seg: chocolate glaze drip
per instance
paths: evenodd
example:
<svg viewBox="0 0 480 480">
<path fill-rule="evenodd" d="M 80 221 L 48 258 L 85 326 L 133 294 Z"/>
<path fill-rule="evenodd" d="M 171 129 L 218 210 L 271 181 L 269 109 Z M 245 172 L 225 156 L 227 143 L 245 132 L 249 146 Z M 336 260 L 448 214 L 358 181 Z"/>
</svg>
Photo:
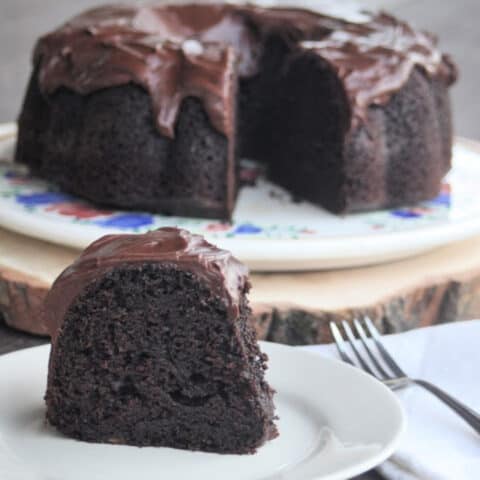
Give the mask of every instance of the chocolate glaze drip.
<svg viewBox="0 0 480 480">
<path fill-rule="evenodd" d="M 314 52 L 332 65 L 343 83 L 357 119 L 364 118 L 368 107 L 373 104 L 386 104 L 392 94 L 399 90 L 407 82 L 414 67 L 419 65 L 430 77 L 441 76 L 449 85 L 455 81 L 457 73 L 451 61 L 436 48 L 437 39 L 429 33 L 414 30 L 411 26 L 385 13 L 380 13 L 365 24 L 350 24 L 341 29 L 335 30 L 323 39 L 316 41 L 304 41 L 300 43 L 303 48 Z"/>
<path fill-rule="evenodd" d="M 130 265 L 152 263 L 175 265 L 180 269 L 194 273 L 210 287 L 214 295 L 224 298 L 230 318 L 235 319 L 239 314 L 239 296 L 248 286 L 248 269 L 232 256 L 230 252 L 218 248 L 205 241 L 201 236 L 191 234 L 185 230 L 167 227 L 139 235 L 107 235 L 92 243 L 71 266 L 64 270 L 54 283 L 46 298 L 44 306 L 44 322 L 53 341 L 57 338 L 65 316 L 70 306 L 88 285 L 105 275 L 109 270 Z"/>
<path fill-rule="evenodd" d="M 254 76 L 259 70 L 265 38 L 273 34 L 285 38 L 295 53 L 308 50 L 325 59 L 336 69 L 352 104 L 354 116 L 363 119 L 370 104 L 383 104 L 406 83 L 413 67 L 420 66 L 431 77 L 441 76 L 449 85 L 456 79 L 456 71 L 450 60 L 438 51 L 436 39 L 430 35 L 413 29 L 407 24 L 385 14 L 372 15 L 364 23 L 355 23 L 322 14 L 294 8 L 263 8 L 250 5 L 205 4 L 137 7 L 129 6 L 107 6 L 85 12 L 38 41 L 33 60 L 39 66 L 39 85 L 46 95 L 63 86 L 82 94 L 87 94 L 102 88 L 133 82 L 144 87 L 150 94 L 159 132 L 173 138 L 175 123 L 182 100 L 188 96 L 200 97 L 215 128 L 229 136 L 233 133 L 231 101 L 236 72 L 242 78 Z"/>
</svg>

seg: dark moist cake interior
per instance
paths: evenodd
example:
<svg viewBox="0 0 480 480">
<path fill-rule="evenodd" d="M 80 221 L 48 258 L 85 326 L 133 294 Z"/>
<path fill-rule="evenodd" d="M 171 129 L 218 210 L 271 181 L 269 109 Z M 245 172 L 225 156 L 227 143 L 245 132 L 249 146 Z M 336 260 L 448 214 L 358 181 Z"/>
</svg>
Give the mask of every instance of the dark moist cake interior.
<svg viewBox="0 0 480 480">
<path fill-rule="evenodd" d="M 254 77 L 240 81 L 239 136 L 239 156 L 258 160 L 266 165 L 269 178 L 285 188 L 297 198 L 311 201 L 333 211 L 343 211 L 345 207 L 340 186 L 344 177 L 343 152 L 344 138 L 350 127 L 350 108 L 348 99 L 337 75 L 329 64 L 313 52 L 294 50 L 284 38 L 273 35 L 266 41 L 259 74 Z"/>
<path fill-rule="evenodd" d="M 240 80 L 239 137 L 239 156 L 258 160 L 266 165 L 268 178 L 287 189 L 297 199 L 310 201 L 335 213 L 356 212 L 382 207 L 386 208 L 420 201 L 435 197 L 444 175 L 449 170 L 452 145 L 452 122 L 447 87 L 441 80 L 430 78 L 421 67 L 415 67 L 402 89 L 393 94 L 386 105 L 371 105 L 360 120 L 352 115 L 352 107 L 337 73 L 329 63 L 314 53 L 293 47 L 282 37 L 273 35 L 266 43 L 259 74 L 251 78 Z"/>
<path fill-rule="evenodd" d="M 254 332 L 247 322 L 250 311 L 244 296 L 237 321 L 227 321 L 227 307 L 221 298 L 213 296 L 202 280 L 172 264 L 140 264 L 115 268 L 86 288 L 70 307 L 67 313 L 51 359 L 49 385 L 46 396 L 48 421 L 69 436 L 86 441 L 161 446 L 226 453 L 251 453 L 266 440 L 277 435 L 271 412 L 267 412 L 272 392 L 262 379 L 266 359 L 257 346 Z"/>
</svg>

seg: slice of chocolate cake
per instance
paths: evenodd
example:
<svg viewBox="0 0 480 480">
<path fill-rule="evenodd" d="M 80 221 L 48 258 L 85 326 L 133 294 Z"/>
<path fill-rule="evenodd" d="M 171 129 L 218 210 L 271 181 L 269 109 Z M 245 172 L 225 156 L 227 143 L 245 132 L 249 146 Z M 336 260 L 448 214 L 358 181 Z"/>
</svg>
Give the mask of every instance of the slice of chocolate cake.
<svg viewBox="0 0 480 480">
<path fill-rule="evenodd" d="M 267 358 L 259 349 L 254 331 L 249 323 L 250 311 L 246 295 L 249 289 L 247 269 L 227 252 L 207 243 L 202 237 L 174 228 L 164 228 L 141 235 L 109 235 L 91 244 L 76 261 L 59 276 L 48 295 L 45 304 L 45 319 L 52 337 L 46 400 L 48 421 L 64 434 L 84 441 L 149 446 L 161 446 L 226 453 L 251 453 L 266 441 L 277 436 L 274 418 L 273 392 L 264 379 Z"/>
</svg>

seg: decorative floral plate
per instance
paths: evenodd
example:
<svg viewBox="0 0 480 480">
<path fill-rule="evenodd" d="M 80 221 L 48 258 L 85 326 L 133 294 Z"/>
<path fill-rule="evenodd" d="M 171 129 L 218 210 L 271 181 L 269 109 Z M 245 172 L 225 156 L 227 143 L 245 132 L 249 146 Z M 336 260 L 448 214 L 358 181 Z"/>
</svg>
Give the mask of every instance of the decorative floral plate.
<svg viewBox="0 0 480 480">
<path fill-rule="evenodd" d="M 234 221 L 230 224 L 212 220 L 166 216 L 147 213 L 110 210 L 96 207 L 78 198 L 60 191 L 53 185 L 30 176 L 23 167 L 11 163 L 15 139 L 15 125 L 0 125 L 0 164 L 0 226 L 23 234 L 76 248 L 83 248 L 100 236 L 111 233 L 140 233 L 163 226 L 176 225 L 204 235 L 211 241 L 230 250 L 253 269 L 266 271 L 323 269 L 372 264 L 406 257 L 480 233 L 480 145 L 466 140 L 457 140 L 454 150 L 454 166 L 447 178 L 438 197 L 426 202 L 401 208 L 338 217 L 306 202 L 294 202 L 286 191 L 260 177 L 256 179 L 255 185 L 242 187 L 234 214 Z M 243 171 L 244 175 L 252 177 L 257 173 L 253 167 Z"/>
</svg>

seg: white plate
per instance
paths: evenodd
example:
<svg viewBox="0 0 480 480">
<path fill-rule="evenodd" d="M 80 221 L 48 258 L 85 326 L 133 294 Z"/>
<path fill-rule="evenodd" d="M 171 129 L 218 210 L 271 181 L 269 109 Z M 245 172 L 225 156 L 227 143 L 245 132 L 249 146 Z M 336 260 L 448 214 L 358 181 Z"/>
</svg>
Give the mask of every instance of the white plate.
<svg viewBox="0 0 480 480">
<path fill-rule="evenodd" d="M 0 226 L 34 237 L 77 248 L 83 248 L 103 234 L 125 232 L 141 232 L 167 225 L 177 225 L 205 235 L 212 242 L 231 251 L 254 270 L 306 270 L 343 267 L 371 264 L 403 258 L 480 233 L 480 147 L 473 142 L 458 140 L 454 150 L 454 168 L 447 178 L 441 193 L 436 199 L 410 207 L 344 216 L 335 216 L 309 203 L 295 203 L 284 190 L 260 178 L 254 187 L 243 187 L 240 193 L 232 224 L 224 224 L 217 221 L 155 215 L 144 212 L 101 211 L 74 197 L 59 192 L 51 185 L 28 176 L 23 168 L 7 162 L 0 165 Z M 14 124 L 0 126 L 0 158 L 11 158 L 15 141 Z"/>
<path fill-rule="evenodd" d="M 210 480 L 214 479 L 245 480 L 329 480 L 350 478 L 379 464 L 392 454 L 397 445 L 405 423 L 401 407 L 394 394 L 376 380 L 360 371 L 340 362 L 291 347 L 262 343 L 262 348 L 270 356 L 267 378 L 277 392 L 275 400 L 278 412 L 280 437 L 261 447 L 256 455 L 221 455 L 162 448 L 142 448 L 114 445 L 82 443 L 62 436 L 45 424 L 45 408 L 43 398 L 45 387 L 49 346 L 36 347 L 0 357 L 0 432 L 0 479 L 5 480 L 95 480 L 150 480 L 162 478 L 172 480 Z"/>
</svg>

